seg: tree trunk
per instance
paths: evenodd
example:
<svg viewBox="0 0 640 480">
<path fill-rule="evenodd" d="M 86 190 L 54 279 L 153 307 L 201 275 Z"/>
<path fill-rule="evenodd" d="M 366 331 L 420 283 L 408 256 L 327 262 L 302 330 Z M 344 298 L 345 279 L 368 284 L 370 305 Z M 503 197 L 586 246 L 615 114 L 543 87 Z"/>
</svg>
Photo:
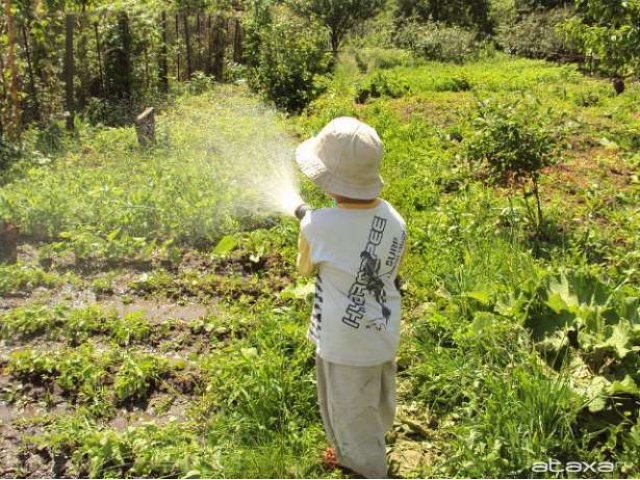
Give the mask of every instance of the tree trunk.
<svg viewBox="0 0 640 480">
<path fill-rule="evenodd" d="M 2 88 L 0 98 L 5 99 L 7 98 L 7 89 L 4 74 L 5 65 L 4 64 L 2 55 L 0 55 L 0 71 L 3 74 L 0 74 L 0 85 Z M 4 135 L 5 129 L 4 125 L 8 123 L 6 116 L 7 113 L 5 108 L 0 107 L 0 142 Z"/>
<path fill-rule="evenodd" d="M 102 55 L 102 50 L 101 41 L 99 33 L 99 27 L 98 22 L 94 22 L 94 30 L 96 45 L 96 51 L 98 63 L 99 70 L 100 86 L 100 92 L 101 98 L 103 105 L 103 116 L 102 120 L 106 123 L 105 115 L 107 104 L 105 85 L 104 73 Z"/>
<path fill-rule="evenodd" d="M 217 81 L 222 81 L 224 77 L 224 58 L 226 46 L 226 42 L 225 21 L 221 16 L 217 16 L 214 23 L 214 40 L 213 69 L 213 74 Z"/>
<path fill-rule="evenodd" d="M 119 11 L 117 17 L 117 24 L 107 30 L 104 43 L 105 61 L 105 93 L 113 112 L 117 115 L 110 115 L 109 121 L 114 125 L 122 124 L 127 122 L 127 116 L 132 113 L 132 77 L 131 58 L 132 40 L 129 28 L 129 17 L 125 11 Z"/>
<path fill-rule="evenodd" d="M 176 78 L 178 82 L 181 81 L 180 70 L 180 46 L 179 23 L 179 13 L 175 13 L 175 33 L 176 55 Z"/>
<path fill-rule="evenodd" d="M 11 118 L 9 126 L 9 134 L 11 138 L 16 139 L 20 137 L 20 110 L 18 96 L 18 72 L 15 57 L 15 43 L 13 27 L 13 21 L 12 4 L 11 0 L 5 0 L 5 7 L 7 23 L 8 61 L 11 75 L 10 92 L 12 105 L 11 110 Z"/>
<path fill-rule="evenodd" d="M 193 72 L 192 67 L 192 55 L 190 41 L 190 34 L 188 22 L 188 14 L 185 13 L 183 16 L 183 20 L 185 41 L 186 52 L 187 72 L 187 80 L 190 80 Z"/>
<path fill-rule="evenodd" d="M 339 31 L 336 29 L 332 29 L 330 33 L 330 37 L 332 52 L 334 59 L 337 58 L 341 39 L 341 35 Z"/>
<path fill-rule="evenodd" d="M 159 78 L 160 90 L 164 93 L 168 93 L 168 73 L 167 50 L 168 35 L 167 28 L 167 21 L 166 12 L 162 11 L 161 26 L 162 35 L 159 58 L 158 57 Z"/>
<path fill-rule="evenodd" d="M 235 17 L 235 22 L 234 35 L 233 56 L 234 62 L 239 64 L 242 63 L 243 53 L 243 37 L 242 24 L 239 18 Z"/>
<path fill-rule="evenodd" d="M 202 48 L 202 40 L 201 36 L 202 32 L 201 25 L 201 17 L 199 11 L 196 16 L 196 26 L 197 32 L 196 36 L 197 52 L 197 61 L 196 70 L 202 71 L 203 69 L 202 65 L 203 61 Z"/>
<path fill-rule="evenodd" d="M 37 88 L 35 83 L 35 79 L 32 64 L 31 55 L 27 30 L 27 26 L 23 24 L 22 29 L 23 39 L 25 48 L 25 52 L 27 67 L 28 72 L 30 80 L 30 87 L 34 108 L 34 113 L 33 117 L 36 122 L 39 122 L 41 118 L 40 113 L 40 108 L 38 99 Z"/>
<path fill-rule="evenodd" d="M 65 18 L 65 47 L 64 68 L 65 90 L 65 105 L 67 113 L 66 125 L 67 129 L 72 130 L 74 125 L 74 87 L 73 83 L 74 73 L 74 61 L 73 38 L 73 32 L 75 20 L 73 14 L 67 14 Z"/>
<path fill-rule="evenodd" d="M 207 23 L 206 27 L 207 37 L 207 50 L 205 64 L 205 71 L 207 75 L 211 75 L 213 71 L 213 61 L 212 61 L 215 48 L 214 41 L 215 43 L 215 36 L 212 27 L 211 14 L 207 14 Z"/>
<path fill-rule="evenodd" d="M 88 44 L 85 30 L 86 22 L 85 6 L 83 2 L 82 11 L 78 20 L 78 40 L 77 57 L 79 61 L 78 75 L 79 79 L 79 90 L 76 92 L 77 104 L 81 112 L 86 105 L 87 101 L 87 93 L 89 89 L 90 75 L 88 57 Z"/>
</svg>

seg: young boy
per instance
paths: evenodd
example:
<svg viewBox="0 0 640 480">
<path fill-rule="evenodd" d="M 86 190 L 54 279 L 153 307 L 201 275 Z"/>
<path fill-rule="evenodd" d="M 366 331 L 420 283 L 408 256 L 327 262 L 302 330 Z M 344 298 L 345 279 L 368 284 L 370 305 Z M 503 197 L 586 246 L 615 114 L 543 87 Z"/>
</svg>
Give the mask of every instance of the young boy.
<svg viewBox="0 0 640 480">
<path fill-rule="evenodd" d="M 296 160 L 302 171 L 336 201 L 336 207 L 306 212 L 302 220 L 299 241 L 298 268 L 303 275 L 316 274 L 315 299 L 308 336 L 316 346 L 318 396 L 324 427 L 338 464 L 368 478 L 382 478 L 387 477 L 385 433 L 392 425 L 395 413 L 395 362 L 400 330 L 400 295 L 395 283 L 405 246 L 405 222 L 390 204 L 378 198 L 383 183 L 379 171 L 383 150 L 381 141 L 373 128 L 353 118 L 341 117 L 332 121 L 316 136 L 301 144 L 296 151 Z"/>
</svg>

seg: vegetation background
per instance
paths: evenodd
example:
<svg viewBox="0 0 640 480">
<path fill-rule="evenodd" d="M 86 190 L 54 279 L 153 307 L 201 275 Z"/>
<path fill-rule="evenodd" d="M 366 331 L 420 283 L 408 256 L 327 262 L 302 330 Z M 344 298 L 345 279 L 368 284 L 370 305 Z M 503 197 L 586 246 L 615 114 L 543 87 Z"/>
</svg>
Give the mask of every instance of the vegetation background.
<svg viewBox="0 0 640 480">
<path fill-rule="evenodd" d="M 7 477 L 340 477 L 340 471 L 323 471 L 320 456 L 326 446 L 315 398 L 313 351 L 304 338 L 313 285 L 295 275 L 296 220 L 254 212 L 255 192 L 238 180 L 264 167 L 255 158 L 288 158 L 296 141 L 315 133 L 336 115 L 353 115 L 375 126 L 385 143 L 384 195 L 408 220 L 410 246 L 404 269 L 404 328 L 399 358 L 399 412 L 388 440 L 391 474 L 400 477 L 572 477 L 578 472 L 539 472 L 532 468 L 535 462 L 613 462 L 614 472 L 583 471 L 579 476 L 623 478 L 640 476 L 640 238 L 640 111 L 640 3 L 626 0 L 287 0 L 87 2 L 4 0 L 0 30 L 0 475 Z M 133 119 L 146 105 L 156 108 L 156 142 L 146 149 L 138 145 Z M 303 196 L 318 208 L 328 203 L 311 184 L 302 183 Z"/>
</svg>

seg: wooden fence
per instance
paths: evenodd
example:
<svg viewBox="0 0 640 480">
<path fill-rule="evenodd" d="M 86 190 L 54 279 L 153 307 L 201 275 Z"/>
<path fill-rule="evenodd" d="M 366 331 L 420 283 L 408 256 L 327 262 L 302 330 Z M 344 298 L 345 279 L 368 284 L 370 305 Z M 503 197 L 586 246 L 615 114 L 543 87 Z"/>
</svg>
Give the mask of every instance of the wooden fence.
<svg viewBox="0 0 640 480">
<path fill-rule="evenodd" d="M 36 122 L 41 123 L 66 112 L 68 129 L 73 127 L 75 113 L 89 111 L 100 120 L 100 111 L 107 120 L 105 112 L 115 105 L 121 107 L 129 122 L 138 107 L 169 90 L 170 80 L 187 81 L 198 71 L 221 82 L 227 77 L 227 66 L 243 63 L 243 25 L 237 15 L 202 12 L 163 12 L 155 17 L 140 18 L 123 11 L 98 15 L 94 12 L 53 14 L 43 18 L 30 18 L 26 13 L 12 18 L 7 8 L 0 24 L 0 37 L 6 39 L 0 45 L 0 133 L 4 131 L 20 132 L 20 125 Z"/>
</svg>

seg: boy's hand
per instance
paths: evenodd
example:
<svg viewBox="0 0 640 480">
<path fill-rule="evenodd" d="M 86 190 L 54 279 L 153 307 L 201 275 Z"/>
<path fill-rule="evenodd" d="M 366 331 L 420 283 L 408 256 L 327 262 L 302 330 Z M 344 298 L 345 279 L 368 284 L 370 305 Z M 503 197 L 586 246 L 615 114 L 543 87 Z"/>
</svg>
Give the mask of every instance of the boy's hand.
<svg viewBox="0 0 640 480">
<path fill-rule="evenodd" d="M 300 204 L 295 210 L 295 215 L 299 220 L 303 219 L 307 212 L 311 210 L 310 206 L 306 204 Z"/>
</svg>

